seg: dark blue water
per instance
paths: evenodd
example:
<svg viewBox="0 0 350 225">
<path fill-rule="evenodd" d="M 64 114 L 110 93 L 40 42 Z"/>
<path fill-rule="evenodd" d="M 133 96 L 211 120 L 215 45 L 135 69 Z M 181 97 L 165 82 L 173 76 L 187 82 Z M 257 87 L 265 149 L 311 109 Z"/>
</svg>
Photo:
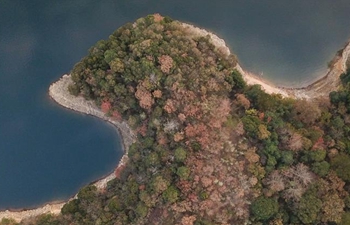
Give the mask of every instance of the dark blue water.
<svg viewBox="0 0 350 225">
<path fill-rule="evenodd" d="M 119 26 L 143 16 L 156 12 L 209 29 L 225 39 L 227 43 L 238 56 L 244 67 L 256 73 L 263 72 L 265 78 L 281 84 L 301 84 L 322 74 L 327 64 L 350 36 L 350 21 L 348 17 L 350 10 L 350 2 L 346 0 L 331 1 L 321 0 L 298 0 L 290 1 L 272 0 L 268 1 L 236 0 L 209 1 L 189 0 L 163 1 L 151 0 L 106 0 L 102 1 L 88 0 L 62 0 L 58 1 L 36 0 L 0 0 L 0 209 L 6 208 L 31 207 L 48 201 L 67 198 L 76 193 L 80 187 L 110 172 L 116 165 L 122 154 L 117 133 L 111 126 L 97 119 L 79 114 L 63 109 L 50 100 L 47 94 L 49 84 L 71 69 L 76 62 L 87 53 L 88 48 L 100 39 L 106 38 Z"/>
</svg>

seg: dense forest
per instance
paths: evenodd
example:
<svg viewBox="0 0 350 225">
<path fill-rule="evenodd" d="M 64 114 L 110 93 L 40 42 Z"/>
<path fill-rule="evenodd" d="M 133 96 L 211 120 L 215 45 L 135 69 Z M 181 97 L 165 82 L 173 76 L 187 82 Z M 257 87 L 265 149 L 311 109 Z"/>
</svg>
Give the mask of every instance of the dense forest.
<svg viewBox="0 0 350 225">
<path fill-rule="evenodd" d="M 137 20 L 118 29 L 106 40 L 100 41 L 90 49 L 88 55 L 75 65 L 70 74 L 75 84 L 68 88 L 72 94 L 94 100 L 98 106 L 114 119 L 127 121 L 137 135 L 137 140 L 128 151 L 129 160 L 125 168 L 118 172 L 117 178 L 108 183 L 107 189 L 100 193 L 94 186 L 83 187 L 78 194 L 78 198 L 67 203 L 59 216 L 43 215 L 19 224 L 107 224 L 202 225 L 233 224 L 275 225 L 290 224 L 350 224 L 350 72 L 341 76 L 342 85 L 337 92 L 331 92 L 329 98 L 306 100 L 299 100 L 266 94 L 258 85 L 248 86 L 236 70 L 237 58 L 233 55 L 227 56 L 222 49 L 214 47 L 209 37 L 198 37 L 182 26 L 180 22 L 155 14 Z M 1 224 L 16 224 L 10 220 L 4 219 Z"/>
</svg>

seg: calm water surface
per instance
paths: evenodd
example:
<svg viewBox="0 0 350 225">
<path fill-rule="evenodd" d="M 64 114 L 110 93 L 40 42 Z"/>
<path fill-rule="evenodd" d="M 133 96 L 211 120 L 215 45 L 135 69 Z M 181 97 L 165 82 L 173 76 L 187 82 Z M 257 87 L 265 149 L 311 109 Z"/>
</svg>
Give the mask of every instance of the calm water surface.
<svg viewBox="0 0 350 225">
<path fill-rule="evenodd" d="M 122 154 L 118 135 L 111 126 L 97 119 L 79 114 L 63 109 L 51 101 L 47 94 L 48 85 L 71 69 L 77 61 L 86 54 L 88 48 L 100 39 L 105 38 L 119 26 L 143 16 L 156 12 L 209 29 L 222 37 L 237 55 L 245 68 L 256 73 L 263 73 L 265 78 L 280 84 L 297 85 L 321 75 L 337 50 L 342 47 L 350 36 L 350 21 L 348 17 L 350 10 L 350 2 L 346 0 L 331 1 L 319 0 L 300 0 L 290 1 L 272 0 L 268 1 L 238 0 L 217 1 L 181 0 L 174 1 L 126 0 L 114 1 L 76 0 L 46 1 L 0 0 L 0 199 L 0 209 L 9 208 L 32 207 L 48 201 L 67 198 L 76 193 L 79 188 L 113 170 Z"/>
</svg>

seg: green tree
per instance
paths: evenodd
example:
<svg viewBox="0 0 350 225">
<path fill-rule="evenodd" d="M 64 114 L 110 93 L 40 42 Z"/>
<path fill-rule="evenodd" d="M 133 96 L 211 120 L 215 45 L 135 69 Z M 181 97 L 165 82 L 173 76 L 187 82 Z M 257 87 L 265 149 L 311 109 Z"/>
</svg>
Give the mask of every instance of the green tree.
<svg viewBox="0 0 350 225">
<path fill-rule="evenodd" d="M 179 193 L 178 189 L 173 186 L 169 186 L 166 190 L 167 191 L 164 191 L 162 195 L 165 201 L 168 202 L 173 203 L 177 201 L 179 197 Z"/>
<path fill-rule="evenodd" d="M 40 215 L 37 219 L 35 223 L 37 225 L 60 225 L 60 223 L 53 215 L 49 214 L 43 214 L 41 215 Z"/>
<path fill-rule="evenodd" d="M 340 75 L 340 79 L 342 82 L 344 86 L 348 83 L 350 82 L 350 69 L 346 69 L 348 70 L 344 73 Z"/>
<path fill-rule="evenodd" d="M 184 162 L 187 156 L 187 153 L 185 149 L 181 147 L 177 148 L 176 148 L 174 153 L 175 159 L 178 162 Z"/>
<path fill-rule="evenodd" d="M 164 191 L 169 187 L 170 183 L 160 175 L 159 175 L 154 178 L 153 179 L 151 183 L 154 191 L 157 193 L 160 193 Z"/>
<path fill-rule="evenodd" d="M 152 147 L 154 143 L 154 139 L 151 137 L 145 137 L 147 138 L 143 139 L 142 143 L 142 147 L 146 149 L 146 148 L 150 148 Z"/>
<path fill-rule="evenodd" d="M 244 94 L 249 99 L 252 104 L 253 102 L 254 107 L 257 108 L 258 106 L 258 102 L 259 96 L 266 94 L 265 92 L 261 90 L 261 86 L 259 85 L 253 85 L 248 87 Z"/>
<path fill-rule="evenodd" d="M 312 171 L 322 177 L 326 176 L 328 173 L 330 168 L 330 164 L 328 162 L 324 161 L 320 162 L 316 162 L 312 164 L 311 169 Z"/>
<path fill-rule="evenodd" d="M 308 151 L 304 151 L 304 154 L 303 159 L 308 162 L 320 162 L 324 160 L 326 156 L 326 150 L 310 150 Z"/>
<path fill-rule="evenodd" d="M 251 207 L 251 211 L 253 215 L 257 220 L 261 221 L 265 221 L 271 218 L 277 213 L 279 208 L 278 203 L 275 199 L 271 198 L 267 198 L 263 196 L 260 196 L 252 202 Z"/>
<path fill-rule="evenodd" d="M 342 215 L 342 219 L 340 225 L 346 225 L 350 224 L 350 212 L 346 212 Z"/>
<path fill-rule="evenodd" d="M 111 199 L 108 203 L 108 207 L 110 211 L 115 213 L 123 210 L 124 210 L 124 206 L 125 208 L 123 201 L 120 196 L 115 196 L 115 197 Z"/>
<path fill-rule="evenodd" d="M 3 218 L 0 223 L 0 225 L 16 225 L 19 223 L 15 223 L 17 222 L 13 219 Z"/>
<path fill-rule="evenodd" d="M 147 157 L 146 164 L 150 166 L 159 166 L 160 164 L 160 162 L 159 157 L 157 152 L 151 152 Z"/>
<path fill-rule="evenodd" d="M 72 200 L 67 203 L 62 207 L 61 212 L 64 215 L 71 214 L 75 214 L 75 213 L 80 211 L 79 208 L 79 201 L 78 199 L 74 199 Z"/>
<path fill-rule="evenodd" d="M 232 91 L 235 93 L 237 93 L 237 91 L 241 91 L 245 89 L 247 85 L 242 76 L 237 70 L 233 70 L 231 74 L 231 76 L 228 76 L 225 78 L 227 82 L 233 86 Z"/>
<path fill-rule="evenodd" d="M 320 211 L 322 207 L 322 201 L 317 197 L 315 191 L 314 193 L 313 189 L 304 194 L 297 205 L 297 207 L 296 214 L 301 221 L 305 224 L 316 224 L 320 221 L 318 219 Z"/>
<path fill-rule="evenodd" d="M 109 64 L 112 71 L 116 73 L 123 73 L 125 68 L 124 64 L 122 60 L 118 58 L 116 58 L 112 60 Z"/>
<path fill-rule="evenodd" d="M 182 179 L 187 180 L 190 174 L 190 172 L 189 168 L 185 167 L 186 166 L 182 166 L 178 168 L 176 174 Z"/>
<path fill-rule="evenodd" d="M 84 200 L 89 202 L 94 200 L 95 197 L 97 193 L 97 187 L 93 185 L 89 185 L 89 186 L 84 187 L 79 191 L 78 196 L 77 194 L 79 200 Z"/>
<path fill-rule="evenodd" d="M 118 56 L 115 50 L 113 49 L 110 49 L 106 50 L 104 54 L 104 58 L 107 63 L 109 63 L 114 60 Z"/>
<path fill-rule="evenodd" d="M 135 210 L 138 216 L 142 218 L 147 216 L 148 211 L 148 207 L 144 204 L 141 202 L 139 202 L 136 207 L 136 210 Z"/>
<path fill-rule="evenodd" d="M 280 152 L 281 154 L 280 162 L 284 165 L 288 165 L 286 166 L 292 165 L 294 161 L 293 152 L 291 151 L 282 151 Z"/>
<path fill-rule="evenodd" d="M 345 181 L 350 181 L 350 157 L 347 155 L 342 153 L 338 155 L 331 159 L 331 167 L 337 174 L 337 175 Z"/>
<path fill-rule="evenodd" d="M 260 123 L 259 119 L 255 116 L 250 116 L 250 115 L 248 116 L 244 116 L 242 119 L 242 121 L 244 125 L 244 129 L 248 134 L 250 136 L 254 138 L 256 138 L 258 135 L 258 130 L 259 132 L 258 126 L 259 128 Z"/>
<path fill-rule="evenodd" d="M 332 126 L 337 129 L 342 129 L 345 124 L 343 119 L 339 116 L 334 116 L 336 117 L 332 118 L 331 123 Z"/>
<path fill-rule="evenodd" d="M 79 95 L 80 91 L 79 87 L 75 84 L 71 84 L 68 86 L 68 90 L 71 95 L 77 96 Z"/>
</svg>

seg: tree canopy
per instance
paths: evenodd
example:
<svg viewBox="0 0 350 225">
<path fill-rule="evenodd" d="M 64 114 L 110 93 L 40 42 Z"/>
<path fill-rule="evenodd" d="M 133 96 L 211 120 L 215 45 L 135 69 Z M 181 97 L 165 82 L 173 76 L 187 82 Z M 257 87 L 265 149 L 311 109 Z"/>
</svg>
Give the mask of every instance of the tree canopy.
<svg viewBox="0 0 350 225">
<path fill-rule="evenodd" d="M 83 59 L 75 65 L 71 72 L 73 83 L 69 88 L 70 93 L 92 100 L 108 115 L 115 119 L 126 121 L 137 135 L 137 141 L 129 149 L 129 161 L 117 179 L 111 181 L 104 192 L 99 192 L 92 186 L 85 187 L 78 193 L 78 198 L 66 204 L 58 217 L 43 216 L 33 220 L 27 224 L 188 224 L 243 224 L 248 221 L 253 224 L 345 224 L 349 219 L 350 208 L 345 201 L 349 199 L 350 165 L 350 118 L 349 114 L 350 100 L 349 71 L 341 77 L 342 86 L 338 91 L 330 93 L 330 99 L 297 100 L 264 93 L 259 85 L 248 86 L 236 68 L 236 56 L 228 55 L 207 36 L 199 36 L 192 30 L 184 27 L 180 22 L 155 14 L 125 25 L 111 34 L 108 39 L 97 42 Z"/>
</svg>

